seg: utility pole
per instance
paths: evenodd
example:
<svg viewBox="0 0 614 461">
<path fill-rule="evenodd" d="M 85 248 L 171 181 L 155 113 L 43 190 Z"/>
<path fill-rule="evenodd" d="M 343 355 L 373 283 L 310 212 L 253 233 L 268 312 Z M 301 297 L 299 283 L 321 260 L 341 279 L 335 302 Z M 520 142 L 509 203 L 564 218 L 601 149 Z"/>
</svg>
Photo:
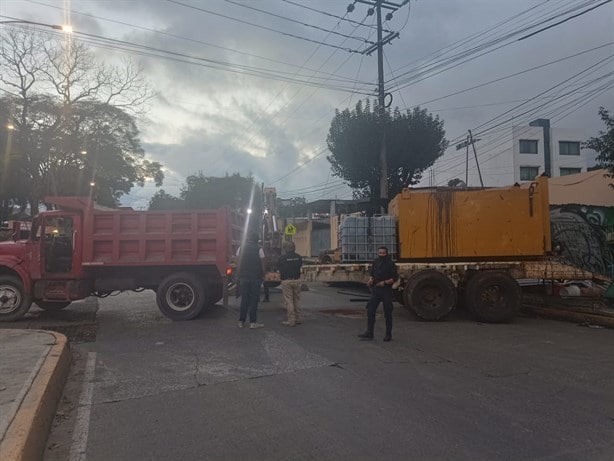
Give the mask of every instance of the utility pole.
<svg viewBox="0 0 614 461">
<path fill-rule="evenodd" d="M 456 151 L 466 148 L 465 181 L 465 186 L 468 187 L 469 157 L 469 146 L 471 146 L 473 150 L 475 160 L 481 186 L 483 188 L 484 186 L 476 150 L 475 143 L 481 140 L 480 138 L 473 138 L 471 130 L 468 130 L 468 134 L 465 141 L 460 143 L 456 145 Z"/>
<path fill-rule="evenodd" d="M 377 24 L 377 42 L 360 53 L 362 54 L 371 55 L 373 51 L 377 50 L 378 54 L 378 96 L 379 116 L 381 131 L 380 149 L 379 158 L 379 195 L 382 213 L 386 211 L 384 208 L 388 198 L 388 176 L 386 138 L 385 132 L 386 118 L 386 108 L 392 103 L 392 96 L 387 106 L 385 102 L 386 95 L 384 85 L 383 56 L 383 46 L 399 36 L 399 32 L 388 32 L 387 36 L 383 38 L 382 19 L 382 8 L 389 10 L 386 16 L 386 20 L 392 19 L 392 13 L 408 3 L 411 0 L 404 0 L 400 3 L 393 2 L 385 0 L 355 0 L 355 3 L 362 3 L 370 6 L 367 14 L 372 15 L 375 9 Z M 348 8 L 348 12 L 353 11 L 353 3 Z"/>
</svg>

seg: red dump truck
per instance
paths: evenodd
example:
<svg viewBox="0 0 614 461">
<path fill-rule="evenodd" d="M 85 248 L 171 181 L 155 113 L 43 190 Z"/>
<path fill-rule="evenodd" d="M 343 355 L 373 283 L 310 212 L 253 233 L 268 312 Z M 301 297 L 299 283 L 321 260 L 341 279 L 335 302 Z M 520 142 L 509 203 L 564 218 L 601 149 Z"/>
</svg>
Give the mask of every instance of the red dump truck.
<svg viewBox="0 0 614 461">
<path fill-rule="evenodd" d="M 397 195 L 389 204 L 389 213 L 396 218 L 397 232 L 394 247 L 400 278 L 394 287 L 397 300 L 426 320 L 442 319 L 460 303 L 464 304 L 478 320 L 489 322 L 505 322 L 511 320 L 520 309 L 522 295 L 517 279 L 558 280 L 592 280 L 608 284 L 607 276 L 592 273 L 559 261 L 553 251 L 550 232 L 548 181 L 546 177 L 540 177 L 535 182 L 507 187 L 469 190 L 448 188 L 408 189 Z M 357 262 L 353 263 L 303 266 L 303 276 L 308 281 L 337 282 L 367 282 L 370 264 Z M 371 233 L 366 239 L 374 249 L 378 245 L 376 233 Z M 362 243 L 354 246 L 360 249 Z"/>
<path fill-rule="evenodd" d="M 14 226 L 13 241 L 0 242 L 0 321 L 13 321 L 25 316 L 33 302 L 44 310 L 61 310 L 73 301 L 92 296 L 105 297 L 117 291 L 150 289 L 155 291 L 158 306 L 162 313 L 173 320 L 187 320 L 196 317 L 204 308 L 222 299 L 226 267 L 239 246 L 243 230 L 243 218 L 229 209 L 182 211 L 136 211 L 132 209 L 111 209 L 100 207 L 88 198 L 78 197 L 51 197 L 44 200 L 60 209 L 40 213 L 33 221 L 28 239 L 19 239 L 19 225 Z"/>
</svg>

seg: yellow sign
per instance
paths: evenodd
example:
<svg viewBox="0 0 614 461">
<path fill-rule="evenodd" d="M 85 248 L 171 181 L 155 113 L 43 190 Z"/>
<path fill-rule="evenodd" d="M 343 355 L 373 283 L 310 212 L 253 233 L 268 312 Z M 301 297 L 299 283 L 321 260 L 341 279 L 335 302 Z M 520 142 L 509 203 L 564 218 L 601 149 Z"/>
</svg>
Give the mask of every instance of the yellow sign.
<svg viewBox="0 0 614 461">
<path fill-rule="evenodd" d="M 295 226 L 292 224 L 288 224 L 285 228 L 285 235 L 287 235 L 291 236 L 295 235 L 297 230 Z"/>
</svg>

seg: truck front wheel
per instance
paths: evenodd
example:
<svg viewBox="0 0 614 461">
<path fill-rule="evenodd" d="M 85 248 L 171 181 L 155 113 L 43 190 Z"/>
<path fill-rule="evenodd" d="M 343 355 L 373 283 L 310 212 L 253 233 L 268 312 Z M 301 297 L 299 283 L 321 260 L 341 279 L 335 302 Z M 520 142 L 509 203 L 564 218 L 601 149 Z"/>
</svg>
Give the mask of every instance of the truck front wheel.
<svg viewBox="0 0 614 461">
<path fill-rule="evenodd" d="M 516 280 L 507 273 L 498 271 L 485 271 L 474 274 L 467 283 L 465 294 L 466 305 L 477 320 L 489 323 L 499 323 L 508 322 L 512 320 L 520 309 L 522 300 L 522 292 Z"/>
<path fill-rule="evenodd" d="M 32 302 L 32 298 L 30 294 L 25 292 L 22 281 L 18 277 L 4 275 L 6 276 L 0 276 L 0 321 L 6 321 L 8 322 L 17 320 L 21 318 L 27 313 L 31 306 Z"/>
<path fill-rule="evenodd" d="M 161 282 L 156 292 L 157 303 L 159 308 L 164 315 L 173 320 L 189 320 L 194 318 L 199 315 L 205 305 L 207 298 L 203 284 L 195 275 L 188 273 L 177 273 L 168 276 Z"/>
</svg>

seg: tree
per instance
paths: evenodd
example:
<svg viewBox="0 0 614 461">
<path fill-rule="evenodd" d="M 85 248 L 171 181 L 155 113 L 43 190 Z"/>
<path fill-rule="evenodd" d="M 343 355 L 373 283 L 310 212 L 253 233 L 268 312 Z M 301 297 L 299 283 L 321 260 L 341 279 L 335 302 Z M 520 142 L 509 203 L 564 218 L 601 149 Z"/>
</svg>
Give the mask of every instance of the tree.
<svg viewBox="0 0 614 461">
<path fill-rule="evenodd" d="M 141 113 L 151 93 L 139 70 L 128 62 L 122 69 L 98 63 L 85 44 L 75 42 L 61 42 L 39 36 L 27 30 L 9 28 L 0 35 L 0 81 L 10 90 L 0 98 L 0 120 L 15 126 L 11 133 L 0 130 L 0 141 L 5 148 L 0 166 L 0 178 L 13 178 L 12 182 L 3 180 L 0 192 L 3 203 L 29 203 L 32 213 L 37 213 L 39 204 L 45 195 L 92 195 L 102 204 L 113 206 L 135 185 L 143 185 L 146 179 L 153 178 L 158 186 L 162 184 L 163 174 L 160 163 L 146 161 L 141 145 L 135 117 Z"/>
<path fill-rule="evenodd" d="M 163 188 L 150 199 L 148 209 L 151 210 L 177 210 L 185 208 L 185 204 L 183 200 L 179 198 L 167 193 Z"/>
<path fill-rule="evenodd" d="M 290 199 L 285 199 L 277 198 L 277 207 L 278 217 L 287 218 L 301 216 L 307 216 L 308 212 L 307 200 L 303 197 L 294 197 Z"/>
<path fill-rule="evenodd" d="M 235 209 L 244 211 L 250 208 L 257 214 L 262 208 L 262 192 L 259 187 L 255 184 L 253 177 L 242 177 L 238 172 L 224 177 L 207 177 L 201 172 L 190 176 L 186 180 L 186 184 L 182 189 L 180 196 L 184 200 L 186 208 L 201 209 L 214 209 L 226 206 Z"/>
<path fill-rule="evenodd" d="M 458 178 L 451 179 L 453 180 L 448 181 L 448 187 L 455 188 L 465 188 L 467 187 L 465 181 L 462 180 Z"/>
<path fill-rule="evenodd" d="M 364 104 L 359 100 L 354 110 L 336 111 L 327 138 L 327 145 L 332 154 L 327 157 L 332 166 L 333 174 L 346 180 L 354 190 L 355 197 L 379 198 L 379 160 L 381 133 L 385 130 L 387 148 L 388 178 L 388 196 L 393 197 L 405 187 L 417 183 L 421 178 L 422 174 L 445 150 L 448 144 L 443 126 L 443 121 L 429 114 L 426 109 L 414 108 L 403 113 L 397 108 L 391 113 L 387 111 L 383 121 L 379 115 L 378 106 L 372 109 L 368 99 Z"/>
<path fill-rule="evenodd" d="M 609 111 L 602 107 L 600 107 L 599 114 L 602 120 L 606 124 L 607 132 L 600 131 L 599 136 L 590 138 L 583 146 L 595 150 L 599 154 L 596 159 L 599 163 L 599 166 L 608 170 L 607 176 L 614 179 L 614 119 L 609 115 Z M 609 185 L 614 188 L 614 182 Z"/>
</svg>

